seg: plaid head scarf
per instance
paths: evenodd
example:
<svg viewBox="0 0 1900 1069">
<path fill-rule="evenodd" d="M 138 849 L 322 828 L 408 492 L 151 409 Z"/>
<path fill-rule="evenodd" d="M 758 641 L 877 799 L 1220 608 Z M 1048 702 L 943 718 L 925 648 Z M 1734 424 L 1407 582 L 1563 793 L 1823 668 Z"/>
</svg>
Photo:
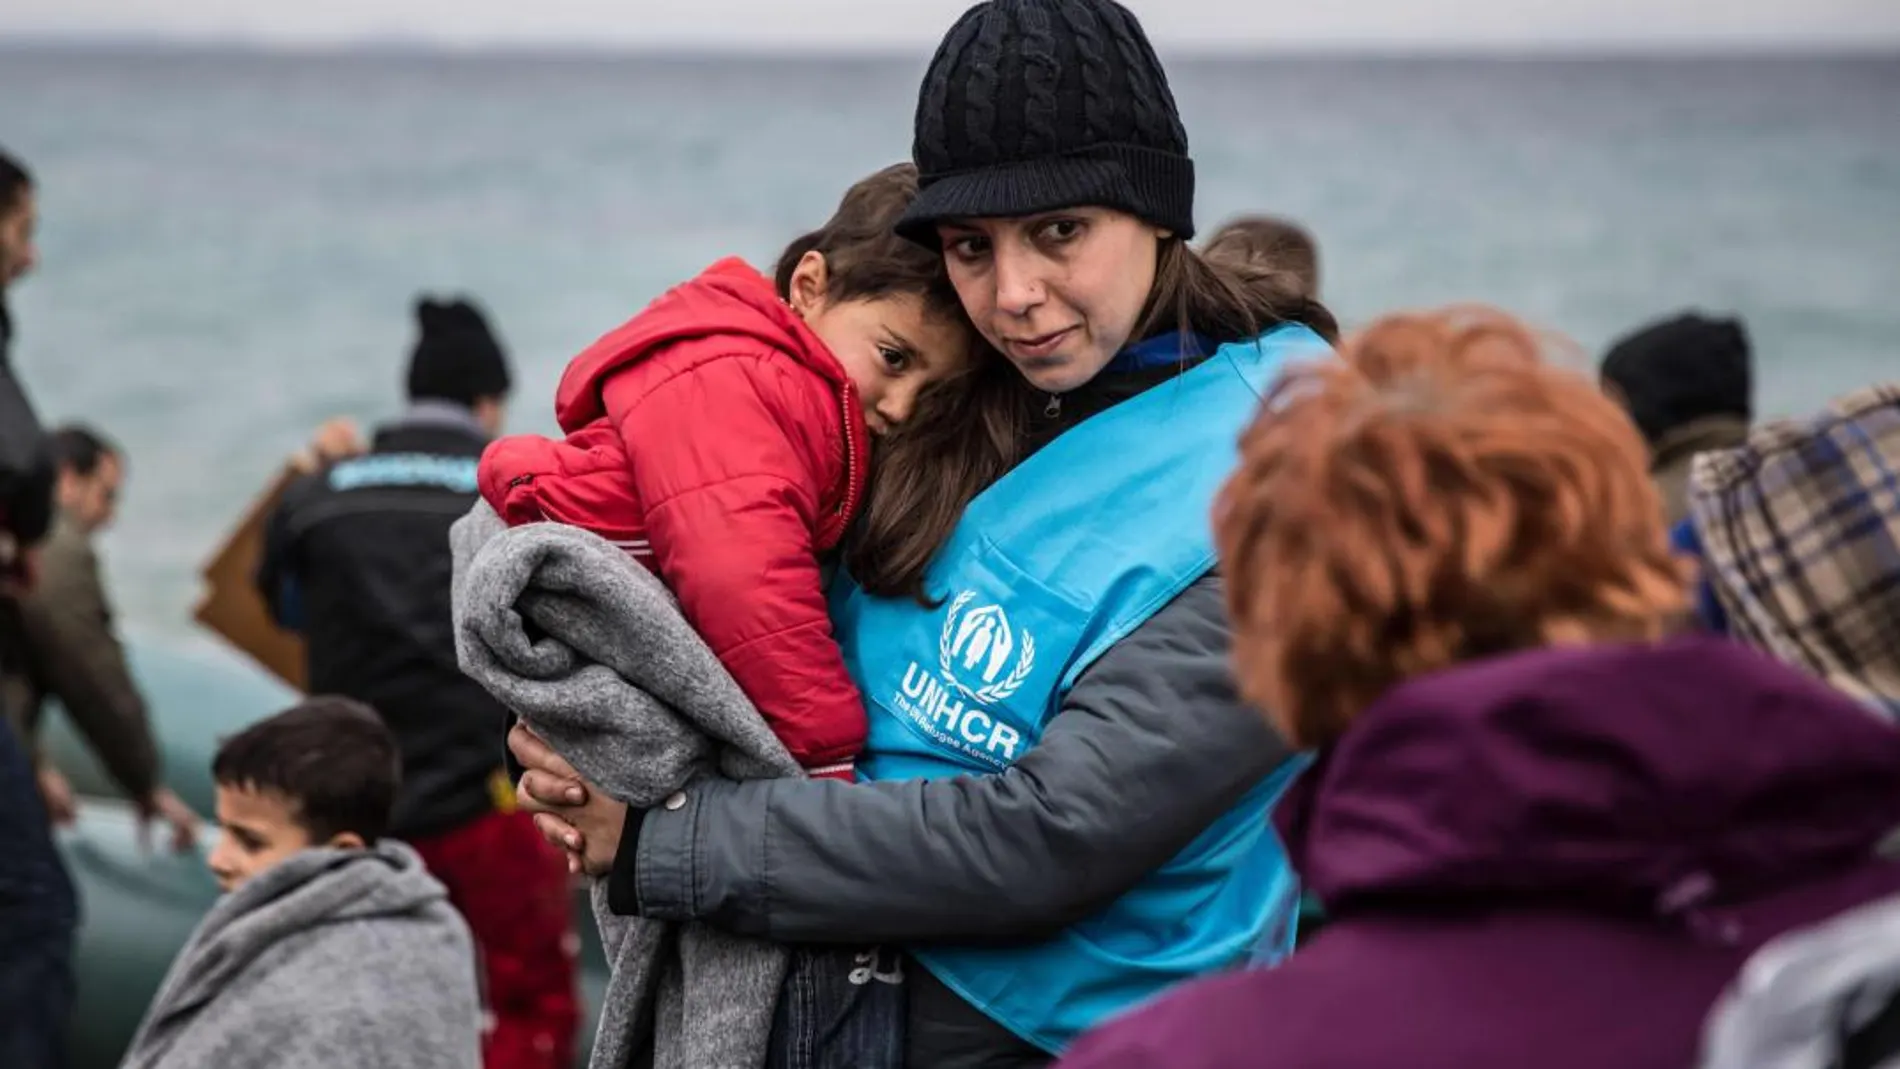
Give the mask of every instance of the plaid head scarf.
<svg viewBox="0 0 1900 1069">
<path fill-rule="evenodd" d="M 1842 691 L 1900 720 L 1900 382 L 1869 387 L 1836 400 L 1812 418 L 1763 424 L 1739 448 L 1696 456 L 1690 479 L 1690 511 L 1703 548 L 1705 575 L 1728 615 L 1730 632 L 1791 664 L 1809 670 Z"/>
</svg>

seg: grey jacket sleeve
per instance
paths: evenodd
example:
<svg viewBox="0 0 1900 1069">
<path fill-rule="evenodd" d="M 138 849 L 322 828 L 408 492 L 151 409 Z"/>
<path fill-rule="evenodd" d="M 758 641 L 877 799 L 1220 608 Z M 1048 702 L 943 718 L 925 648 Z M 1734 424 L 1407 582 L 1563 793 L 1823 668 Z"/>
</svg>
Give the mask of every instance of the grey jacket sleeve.
<svg viewBox="0 0 1900 1069">
<path fill-rule="evenodd" d="M 1021 941 L 1050 935 L 1100 909 L 1174 855 L 1292 753 L 1257 713 L 1241 704 L 1232 687 L 1221 581 L 1208 575 L 1112 649 L 1081 677 L 1037 746 L 1004 773 L 857 785 L 831 780 L 698 781 L 678 809 L 654 809 L 629 822 L 611 880 L 613 910 L 667 920 L 702 919 L 727 930 L 786 942 Z"/>
</svg>

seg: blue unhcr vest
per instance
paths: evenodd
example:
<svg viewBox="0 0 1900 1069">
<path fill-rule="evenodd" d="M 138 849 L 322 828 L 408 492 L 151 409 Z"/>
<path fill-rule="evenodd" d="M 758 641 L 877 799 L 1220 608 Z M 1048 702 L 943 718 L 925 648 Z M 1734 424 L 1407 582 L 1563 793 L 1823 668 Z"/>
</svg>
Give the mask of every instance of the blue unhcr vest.
<svg viewBox="0 0 1900 1069">
<path fill-rule="evenodd" d="M 1326 353 L 1325 343 L 1304 327 L 1282 326 L 1252 342 L 1225 345 L 1197 367 L 1073 427 L 980 495 L 929 568 L 926 588 L 945 599 L 936 609 L 866 594 L 845 576 L 833 588 L 833 619 L 848 667 L 864 693 L 870 717 L 869 738 L 857 768 L 865 779 L 936 778 L 1004 770 L 1032 748 L 1082 671 L 1214 566 L 1209 515 L 1214 494 L 1235 463 L 1237 436 L 1259 407 L 1260 395 L 1287 361 Z M 1276 961 L 1291 949 L 1299 886 L 1266 816 L 1299 767 L 1290 761 L 1160 869 L 1100 913 L 1042 943 L 1002 947 L 929 947 L 914 956 L 945 984 L 1003 1025 L 1046 1050 L 1058 1052 L 1083 1031 L 1180 982 L 1255 960 Z"/>
</svg>

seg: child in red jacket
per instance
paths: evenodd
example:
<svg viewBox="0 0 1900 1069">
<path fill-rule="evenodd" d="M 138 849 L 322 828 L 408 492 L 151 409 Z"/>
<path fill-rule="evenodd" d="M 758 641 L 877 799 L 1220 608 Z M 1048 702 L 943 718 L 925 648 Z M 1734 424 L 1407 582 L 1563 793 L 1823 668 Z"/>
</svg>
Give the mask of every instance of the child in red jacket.
<svg viewBox="0 0 1900 1069">
<path fill-rule="evenodd" d="M 964 371 L 977 344 L 938 255 L 894 236 L 891 227 L 916 193 L 916 169 L 904 163 L 853 185 L 826 226 L 793 242 L 778 261 L 775 284 L 738 259 L 726 259 L 660 298 L 575 358 L 561 380 L 556 405 L 563 442 L 525 435 L 502 438 L 488 447 L 478 470 L 481 494 L 510 525 L 552 520 L 585 528 L 621 546 L 653 571 L 678 598 L 683 612 L 809 774 L 849 779 L 866 731 L 866 713 L 831 634 L 818 557 L 837 546 L 864 499 L 870 434 L 881 435 L 908 418 L 923 387 Z"/>
</svg>

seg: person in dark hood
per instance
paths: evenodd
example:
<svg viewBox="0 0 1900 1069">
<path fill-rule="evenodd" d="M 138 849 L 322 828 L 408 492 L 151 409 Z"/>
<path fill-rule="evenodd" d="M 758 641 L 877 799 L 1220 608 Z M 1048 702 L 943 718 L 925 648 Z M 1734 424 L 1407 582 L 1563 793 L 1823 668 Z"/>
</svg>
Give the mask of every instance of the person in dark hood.
<svg viewBox="0 0 1900 1069">
<path fill-rule="evenodd" d="M 1734 447 L 1744 441 L 1753 413 L 1752 355 L 1748 337 L 1741 321 L 1688 312 L 1650 324 L 1614 342 L 1603 360 L 1599 371 L 1606 390 L 1624 405 L 1649 445 L 1651 476 L 1662 496 L 1667 519 L 1672 528 L 1685 517 L 1689 463 L 1698 453 Z"/>
<path fill-rule="evenodd" d="M 1900 732 L 1825 684 L 1741 644 L 1706 636 L 1672 637 L 1687 607 L 1686 568 L 1670 553 L 1638 434 L 1588 378 L 1543 364 L 1530 331 L 1494 315 L 1388 319 L 1344 347 L 1345 362 L 1306 365 L 1270 394 L 1214 511 L 1241 692 L 1315 762 L 1275 813 L 1299 872 L 1325 903 L 1331 923 L 1279 969 L 1232 974 L 1184 989 L 1081 1039 L 1063 1065 L 1072 1069 L 1384 1069 L 1398 1064 L 1423 1069 L 1676 1069 L 1695 1064 L 1705 1016 L 1751 953 L 1773 938 L 1900 892 L 1900 863 L 1878 853 L 1900 816 Z M 1414 360 L 1363 361 L 1368 347 L 1411 352 Z"/>
</svg>

